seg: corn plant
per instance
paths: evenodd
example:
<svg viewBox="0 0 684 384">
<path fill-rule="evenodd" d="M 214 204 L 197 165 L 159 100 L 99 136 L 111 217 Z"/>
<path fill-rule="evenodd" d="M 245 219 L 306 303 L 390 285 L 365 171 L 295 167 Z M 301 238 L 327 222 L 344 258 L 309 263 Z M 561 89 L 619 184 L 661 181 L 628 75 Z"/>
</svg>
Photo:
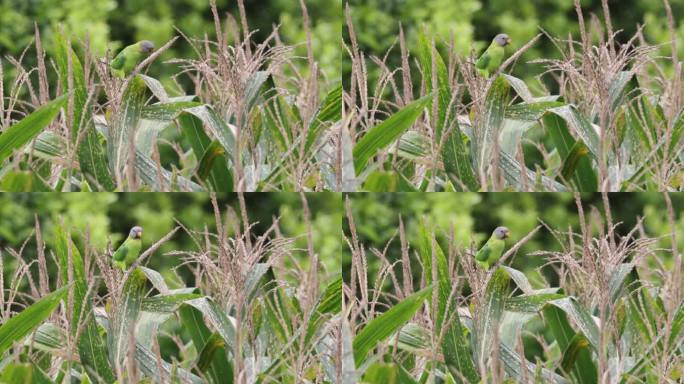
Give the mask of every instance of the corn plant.
<svg viewBox="0 0 684 384">
<path fill-rule="evenodd" d="M 595 23 L 593 29 L 586 28 L 579 1 L 575 0 L 581 36 L 580 41 L 540 34 L 512 54 L 490 79 L 477 75 L 473 57 L 460 57 L 448 38 L 431 35 L 426 25 L 420 36 L 417 51 L 408 53 L 405 34 L 398 35 L 402 67 L 390 69 L 384 60 L 395 52 L 387 52 L 384 58 L 372 57 L 371 64 L 359 49 L 353 22 L 353 8 L 345 8 L 349 40 L 346 45 L 352 71 L 346 75 L 344 134 L 349 137 L 338 141 L 339 164 L 354 164 L 336 169 L 350 190 L 387 191 L 604 191 L 681 190 L 684 171 L 684 146 L 680 75 L 666 75 L 666 63 L 679 71 L 681 64 L 673 44 L 672 58 L 667 60 L 655 56 L 656 47 L 646 44 L 640 30 L 624 44 L 618 44 L 614 32 Z M 545 65 L 545 70 L 533 85 L 508 73 L 524 52 L 543 37 L 553 40 L 561 59 L 539 59 L 532 62 Z M 366 68 L 373 63 L 380 69 L 381 77 L 373 84 L 369 84 Z M 413 87 L 414 83 L 421 84 L 416 97 Z M 557 93 L 548 92 L 550 82 Z M 595 44 L 591 36 L 601 36 Z"/>
<path fill-rule="evenodd" d="M 410 247 L 404 225 L 400 226 L 401 255 L 388 256 L 387 250 L 372 249 L 360 241 L 351 211 L 353 199 L 348 207 L 350 261 L 351 269 L 345 285 L 346 331 L 341 338 L 343 382 L 384 383 L 478 383 L 482 382 L 551 383 L 620 383 L 675 382 L 681 379 L 684 356 L 684 304 L 681 293 L 681 256 L 675 247 L 665 250 L 656 248 L 657 239 L 645 236 L 641 221 L 624 236 L 618 236 L 610 216 L 604 220 L 596 211 L 587 220 L 579 197 L 577 203 L 581 221 L 579 233 L 567 228 L 558 229 L 548 228 L 559 241 L 561 250 L 552 252 L 541 250 L 528 257 L 546 257 L 545 266 L 553 268 L 558 275 L 559 287 L 537 278 L 533 283 L 524 272 L 505 265 L 509 258 L 543 226 L 537 227 L 511 247 L 491 270 L 485 271 L 474 262 L 475 249 L 454 244 L 454 233 L 436 227 L 426 218 L 412 223 L 419 226 L 417 241 Z M 674 258 L 674 268 L 663 268 L 662 256 Z M 369 274 L 371 258 L 381 266 L 376 274 Z M 530 341 L 543 351 L 532 355 L 528 349 Z M 448 239 L 447 252 L 439 239 Z M 592 228 L 600 228 L 595 237 Z"/>
<path fill-rule="evenodd" d="M 37 68 L 24 69 L 20 58 L 11 60 L 17 75 L 10 87 L 0 86 L 0 189 L 14 191 L 224 191 L 310 190 L 324 189 L 328 178 L 319 168 L 316 154 L 329 140 L 331 127 L 341 119 L 341 88 L 338 79 L 324 79 L 310 45 L 306 61 L 293 56 L 293 47 L 283 44 L 277 28 L 263 41 L 255 43 L 244 19 L 238 28 L 232 18 L 223 23 L 213 1 L 217 41 L 181 35 L 168 42 L 143 62 L 124 81 L 113 77 L 109 68 L 109 58 L 94 57 L 86 42 L 73 41 L 63 33 L 56 33 L 54 57 L 45 58 L 40 35 L 36 30 L 35 47 L 38 63 Z M 172 79 L 155 79 L 141 72 L 150 65 L 163 65 L 155 61 L 171 44 L 188 43 L 196 53 L 195 58 L 175 58 L 162 64 L 178 66 L 180 72 Z M 54 79 L 58 89 L 49 89 L 49 79 Z M 163 145 L 172 155 L 160 154 Z M 186 93 L 180 83 L 193 87 Z M 306 24 L 306 7 L 301 3 Z"/>
<path fill-rule="evenodd" d="M 6 249 L 0 255 L 0 282 L 3 288 L 0 298 L 0 382 L 81 383 L 135 383 L 139 382 L 232 383 L 334 382 L 335 368 L 333 333 L 339 321 L 342 281 L 338 274 L 325 273 L 312 245 L 306 252 L 309 268 L 286 268 L 286 260 L 301 257 L 291 238 L 281 236 L 277 220 L 259 237 L 252 230 L 253 223 L 222 222 L 222 217 L 236 218 L 235 213 L 224 216 L 214 199 L 217 233 L 182 227 L 183 232 L 195 242 L 197 248 L 177 250 L 163 256 L 177 258 L 178 266 L 190 269 L 193 285 L 186 285 L 180 275 L 166 274 L 144 266 L 144 261 L 181 229 L 177 227 L 144 251 L 125 273 L 113 266 L 111 250 L 99 250 L 89 243 L 87 233 L 74 242 L 70 229 L 63 224 L 55 226 L 54 246 L 45 248 L 40 223 L 36 222 L 37 260 L 25 260 L 21 250 Z M 172 356 L 162 355 L 161 337 L 172 341 L 178 353 Z M 227 225 L 236 225 L 237 236 L 228 238 Z M 16 268 L 7 270 L 6 260 L 13 260 Z M 11 280 L 6 283 L 3 277 L 11 274 Z M 57 269 L 56 281 L 50 278 Z"/>
</svg>

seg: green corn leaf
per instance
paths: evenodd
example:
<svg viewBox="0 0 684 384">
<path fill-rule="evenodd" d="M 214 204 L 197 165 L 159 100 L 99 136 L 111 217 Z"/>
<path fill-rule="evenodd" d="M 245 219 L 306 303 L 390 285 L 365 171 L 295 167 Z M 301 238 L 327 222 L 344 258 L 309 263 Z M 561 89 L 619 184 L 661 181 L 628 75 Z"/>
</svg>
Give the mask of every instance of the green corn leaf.
<svg viewBox="0 0 684 384">
<path fill-rule="evenodd" d="M 59 158 L 62 154 L 66 152 L 66 140 L 61 136 L 51 131 L 42 131 L 35 140 L 35 144 L 33 149 L 35 155 L 51 160 L 55 158 Z"/>
<path fill-rule="evenodd" d="M 66 331 L 53 323 L 49 322 L 43 322 L 36 330 L 35 334 L 31 339 L 26 341 L 26 345 L 30 345 L 36 348 L 44 351 L 53 353 L 57 351 L 62 350 L 66 347 Z"/>
<path fill-rule="evenodd" d="M 326 96 L 318 110 L 314 114 L 309 125 L 304 151 L 307 155 L 320 135 L 320 132 L 325 123 L 332 123 L 341 120 L 342 98 L 342 85 L 340 84 L 331 90 Z"/>
<path fill-rule="evenodd" d="M 479 190 L 479 185 L 473 171 L 471 160 L 462 137 L 462 133 L 459 127 L 457 119 L 452 120 L 455 126 L 448 135 L 442 149 L 442 157 L 445 171 L 454 186 L 458 190 L 466 190 L 475 191 Z"/>
<path fill-rule="evenodd" d="M 505 181 L 521 191 L 524 185 L 521 180 L 524 176 L 527 181 L 527 187 L 534 186 L 537 179 L 537 175 L 525 166 L 520 164 L 510 155 L 505 152 L 500 152 L 500 165 Z M 559 192 L 567 191 L 566 187 L 552 179 L 551 179 L 541 174 L 541 186 L 544 191 Z"/>
<path fill-rule="evenodd" d="M 498 330 L 504 310 L 504 306 L 508 292 L 508 285 L 510 278 L 507 272 L 500 268 L 498 268 L 492 275 L 487 285 L 482 303 L 478 306 L 476 314 L 475 333 L 476 337 L 475 348 L 475 356 L 479 366 L 486 366 L 487 359 L 490 357 L 494 342 L 498 337 Z"/>
<path fill-rule="evenodd" d="M 73 270 L 73 300 L 72 319 L 78 319 L 78 321 L 72 321 L 70 331 L 73 336 L 78 335 L 80 326 L 80 337 L 77 341 L 79 355 L 83 366 L 93 382 L 112 383 L 116 380 L 107 356 L 107 350 L 103 339 L 99 332 L 97 323 L 94 317 L 93 307 L 90 296 L 87 295 L 88 288 L 84 263 L 80 253 L 70 237 L 60 226 L 55 226 L 55 251 L 60 268 L 62 281 L 69 282 L 69 267 L 71 263 Z"/>
<path fill-rule="evenodd" d="M 511 87 L 522 100 L 526 103 L 531 103 L 535 100 L 525 81 L 514 76 L 503 73 L 499 75 L 503 77 L 507 80 Z"/>
<path fill-rule="evenodd" d="M 369 366 L 364 375 L 362 382 L 369 384 L 417 384 L 416 380 L 412 378 L 402 365 L 395 363 L 375 363 Z"/>
<path fill-rule="evenodd" d="M 353 340 L 354 359 L 357 366 L 360 366 L 370 351 L 381 341 L 385 339 L 395 332 L 409 320 L 413 317 L 417 310 L 420 309 L 424 302 L 430 295 L 432 288 L 428 287 L 407 297 L 382 314 L 371 320 L 362 328 Z"/>
<path fill-rule="evenodd" d="M 623 105 L 627 102 L 630 96 L 636 96 L 639 94 L 632 94 L 633 91 L 639 89 L 638 79 L 634 75 L 634 71 L 621 71 L 614 76 L 609 88 L 609 97 L 611 101 L 611 109 L 615 114 L 622 104 Z"/>
<path fill-rule="evenodd" d="M 160 313 L 166 313 L 175 312 L 178 307 L 184 302 L 202 297 L 202 295 L 194 293 L 179 293 L 175 294 L 158 295 L 151 297 L 146 297 L 142 299 L 141 310 L 149 312 Z"/>
<path fill-rule="evenodd" d="M 598 327 L 588 312 L 579 304 L 575 298 L 571 297 L 567 297 L 565 298 L 549 301 L 548 304 L 556 307 L 562 310 L 588 339 L 594 348 L 598 348 L 599 344 L 599 336 L 600 332 Z"/>
<path fill-rule="evenodd" d="M 51 315 L 68 292 L 69 286 L 65 286 L 47 295 L 10 318 L 0 326 L 0 356 L 10 348 L 14 343 L 18 343 L 35 328 Z"/>
<path fill-rule="evenodd" d="M 78 57 L 67 43 L 66 38 L 59 32 L 55 36 L 55 60 L 58 67 L 60 81 L 63 87 L 70 95 L 73 105 L 73 121 L 70 122 L 72 144 L 79 140 L 77 153 L 80 169 L 93 191 L 103 189 L 107 191 L 115 190 L 115 185 L 109 169 L 106 151 L 100 140 L 100 136 L 97 131 L 93 119 L 92 100 L 88 101 L 89 93 L 86 83 L 84 70 Z M 69 87 L 69 75 L 72 75 L 72 88 Z"/>
<path fill-rule="evenodd" d="M 247 102 L 247 109 L 248 113 L 264 98 L 260 98 L 260 91 L 262 88 L 268 81 L 271 77 L 268 71 L 257 71 L 251 75 L 247 82 L 245 89 L 245 99 Z"/>
<path fill-rule="evenodd" d="M 505 118 L 508 119 L 523 121 L 539 121 L 545 113 L 550 109 L 564 106 L 564 103 L 556 101 L 543 101 L 541 102 L 528 102 L 520 103 L 506 107 L 505 112 Z"/>
<path fill-rule="evenodd" d="M 343 277 L 339 276 L 329 283 L 326 287 L 317 306 L 317 311 L 323 314 L 327 314 L 330 313 L 334 314 L 339 313 L 342 309 L 342 278 Z"/>
<path fill-rule="evenodd" d="M 625 283 L 630 275 L 631 271 L 635 268 L 633 263 L 622 263 L 616 268 L 611 276 L 609 281 L 609 285 L 611 301 L 614 304 L 616 304 L 621 294 L 625 288 L 629 289 L 630 287 L 625 287 Z"/>
<path fill-rule="evenodd" d="M 674 120 L 670 141 L 668 148 L 668 156 L 675 159 L 682 150 L 682 146 L 684 142 L 682 139 L 684 136 L 684 109 L 679 114 Z"/>
<path fill-rule="evenodd" d="M 504 369 L 507 374 L 519 382 L 526 378 L 534 377 L 539 372 L 544 383 L 566 384 L 570 382 L 561 376 L 545 368 L 536 366 L 536 365 L 528 361 L 510 348 L 503 344 L 500 344 L 500 358 L 503 363 Z M 523 374 L 523 369 L 527 371 Z"/>
<path fill-rule="evenodd" d="M 560 155 L 566 162 L 563 166 L 567 175 L 573 175 L 572 180 L 579 191 L 594 191 L 598 190 L 598 182 L 596 174 L 592 167 L 591 160 L 584 152 L 584 148 L 589 148 L 580 144 L 575 148 L 576 143 L 581 141 L 575 140 L 570 131 L 568 124 L 561 115 L 553 113 L 547 113 L 543 118 L 543 123 L 549 134 L 554 145 Z M 576 153 L 571 157 L 574 148 Z"/>
<path fill-rule="evenodd" d="M 218 343 L 212 333 L 207 326 L 201 311 L 191 305 L 183 304 L 178 311 L 183 327 L 188 331 L 195 347 L 200 355 L 200 360 L 197 365 L 201 365 L 200 369 L 212 383 L 232 383 L 233 377 L 233 368 L 227 357 L 225 346 L 225 341 L 221 338 L 221 345 L 215 344 Z M 212 353 L 211 359 L 207 356 L 202 357 L 201 351 L 204 351 L 209 343 L 214 343 L 215 348 Z"/>
<path fill-rule="evenodd" d="M 325 320 L 330 316 L 324 316 L 338 314 L 342 308 L 342 277 L 340 276 L 329 283 L 312 310 L 309 319 L 304 344 L 308 345 Z"/>
<path fill-rule="evenodd" d="M 504 308 L 508 311 L 517 312 L 525 312 L 532 313 L 540 311 L 548 301 L 564 298 L 564 295 L 555 293 L 543 293 L 539 294 L 524 295 L 508 298 L 506 299 Z"/>
<path fill-rule="evenodd" d="M 236 331 L 232 321 L 228 316 L 213 299 L 206 297 L 186 301 L 184 305 L 189 305 L 203 313 L 206 319 L 208 324 L 212 326 L 219 333 L 226 343 L 227 350 L 231 350 L 235 344 Z"/>
<path fill-rule="evenodd" d="M 465 377 L 469 382 L 477 382 L 479 378 L 471 357 L 471 352 L 464 335 L 464 330 L 460 317 L 456 308 L 457 304 L 453 298 L 449 301 L 452 289 L 452 284 L 449 274 L 447 261 L 443 251 L 439 245 L 434 239 L 432 229 L 425 221 L 421 219 L 418 247 L 421 258 L 426 271 L 432 271 L 433 255 L 437 263 L 438 276 L 433 276 L 429 272 L 427 277 L 428 283 L 438 281 L 439 296 L 437 322 L 437 328 L 441 330 L 445 321 L 449 322 L 445 330 L 445 334 L 441 344 L 442 351 L 445 363 L 455 378 Z"/>
<path fill-rule="evenodd" d="M 207 341 L 202 348 L 199 354 L 197 365 L 199 370 L 202 372 L 207 372 L 211 365 L 213 361 L 213 359 L 222 348 L 225 355 L 225 342 L 220 335 L 216 331 L 209 336 Z"/>
<path fill-rule="evenodd" d="M 561 367 L 564 372 L 572 372 L 573 369 L 578 361 L 579 355 L 590 356 L 590 344 L 586 337 L 581 333 L 576 333 L 573 337 L 564 352 L 561 363 Z M 596 379 L 592 375 L 582 374 L 588 379 Z M 585 377 L 579 381 L 585 382 Z"/>
<path fill-rule="evenodd" d="M 565 123 L 568 129 L 575 133 L 587 146 L 595 158 L 598 158 L 600 151 L 599 153 L 600 140 L 597 132 L 588 120 L 583 116 L 581 114 L 574 105 L 566 105 L 561 107 L 548 109 L 548 112 L 560 117 Z"/>
<path fill-rule="evenodd" d="M 65 105 L 67 100 L 67 96 L 61 96 L 39 108 L 18 122 L 3 131 L 0 135 L 0 164 L 12 154 L 12 153 L 28 143 L 33 139 L 56 118 L 59 112 Z"/>
<path fill-rule="evenodd" d="M 107 145 L 110 162 L 110 168 L 114 175 L 118 175 L 124 178 L 124 167 L 128 164 L 131 137 L 135 137 L 141 118 L 141 113 L 145 101 L 146 87 L 144 82 L 138 75 L 130 80 L 127 87 L 124 91 L 122 97 L 122 101 L 109 133 Z M 129 156 L 135 156 L 134 152 Z"/>
<path fill-rule="evenodd" d="M 189 114 L 199 119 L 210 136 L 218 140 L 224 148 L 228 159 L 232 159 L 232 157 L 235 152 L 235 137 L 230 127 L 215 111 L 211 106 L 206 105 L 202 105 L 197 107 L 189 108 L 184 109 L 184 112 Z M 196 153 L 204 153 L 204 149 Z"/>
<path fill-rule="evenodd" d="M 200 378 L 184 369 L 171 364 L 163 360 L 160 361 L 154 353 L 137 342 L 135 348 L 135 358 L 141 372 L 146 376 L 152 379 L 157 383 L 168 381 L 173 382 L 179 382 L 195 384 L 202 384 L 203 382 Z M 160 367 L 163 372 L 163 376 L 159 369 Z M 229 381 L 223 381 L 227 383 Z"/>
<path fill-rule="evenodd" d="M 375 192 L 417 192 L 417 190 L 403 175 L 396 171 L 374 171 L 367 176 L 362 188 L 364 191 Z"/>
<path fill-rule="evenodd" d="M 591 357 L 591 351 L 583 347 L 581 341 L 588 340 L 581 332 L 575 332 L 568 321 L 568 317 L 562 308 L 550 304 L 545 306 L 542 311 L 544 320 L 554 337 L 554 339 L 565 353 L 572 353 L 576 355 L 570 356 L 564 355 L 563 359 L 575 379 L 581 383 L 597 383 L 597 369 Z M 574 339 L 577 345 L 570 349 Z M 583 336 L 575 336 L 579 334 Z"/>
<path fill-rule="evenodd" d="M 492 150 L 499 147 L 495 142 L 498 140 L 500 131 L 503 125 L 506 107 L 506 99 L 509 93 L 510 85 L 504 77 L 498 76 L 494 81 L 487 93 L 485 100 L 485 109 L 479 122 L 477 132 L 475 136 L 474 145 L 478 169 L 482 172 L 491 164 Z"/>
<path fill-rule="evenodd" d="M 232 175 L 226 165 L 225 150 L 217 140 L 214 140 L 208 145 L 199 162 L 197 173 L 199 178 L 205 181 L 209 181 L 213 191 L 220 190 L 232 189 L 233 184 Z"/>
<path fill-rule="evenodd" d="M 201 186 L 182 176 L 162 168 L 148 156 L 144 154 L 140 151 L 136 149 L 136 161 L 135 163 L 137 172 L 144 184 L 151 186 L 155 190 L 159 191 L 167 189 L 196 192 L 203 191 Z"/>
<path fill-rule="evenodd" d="M 211 147 L 213 142 L 205 132 L 204 127 L 201 120 L 192 114 L 181 114 L 178 119 L 178 123 L 185 139 L 189 141 L 194 153 L 199 157 L 203 157 Z M 225 157 L 225 147 L 223 147 L 223 154 L 218 155 L 212 163 L 208 174 L 205 179 L 214 191 L 221 192 L 229 192 L 233 190 L 233 178 L 232 173 L 229 169 L 227 160 Z M 209 167 L 209 164 L 205 164 L 205 168 Z"/>
<path fill-rule="evenodd" d="M 4 174 L 0 180 L 0 191 L 9 192 L 52 192 L 52 190 L 34 171 L 9 171 Z"/>
<path fill-rule="evenodd" d="M 174 120 L 183 110 L 190 108 L 199 107 L 204 104 L 194 101 L 178 101 L 176 102 L 158 103 L 143 107 L 141 114 L 141 118 L 151 120 L 170 122 Z"/>
<path fill-rule="evenodd" d="M 586 145 L 581 140 L 577 140 L 564 160 L 561 174 L 565 180 L 570 180 L 574 177 L 578 185 L 581 186 L 580 191 L 586 191 L 591 190 L 596 183 L 596 177 L 594 173 L 588 170 L 591 165 L 590 152 Z M 577 172 L 579 166 L 583 167 L 582 172 Z"/>
<path fill-rule="evenodd" d="M 364 171 L 369 160 L 381 150 L 389 145 L 396 140 L 408 129 L 413 125 L 415 121 L 422 113 L 424 109 L 429 103 L 431 99 L 430 94 L 411 103 L 395 113 L 390 117 L 367 131 L 363 136 L 356 144 L 353 150 L 354 161 L 356 174 L 359 175 Z"/>
<path fill-rule="evenodd" d="M 25 363 L 8 363 L 0 372 L 0 383 L 17 384 L 52 384 L 53 382 L 50 378 L 37 364 Z"/>
<path fill-rule="evenodd" d="M 114 367 L 118 370 L 125 371 L 127 366 L 126 360 L 129 352 L 129 343 L 130 333 L 134 332 L 136 324 L 140 316 L 146 280 L 145 274 L 140 269 L 136 268 L 130 274 L 124 284 L 119 305 L 115 309 L 111 317 L 111 322 L 110 329 L 108 333 L 108 344 L 110 359 Z"/>
<path fill-rule="evenodd" d="M 524 273 L 516 269 L 510 267 L 504 266 L 500 266 L 500 268 L 504 269 L 508 274 L 513 281 L 522 292 L 527 295 L 534 293 L 532 286 L 527 277 Z"/>
</svg>

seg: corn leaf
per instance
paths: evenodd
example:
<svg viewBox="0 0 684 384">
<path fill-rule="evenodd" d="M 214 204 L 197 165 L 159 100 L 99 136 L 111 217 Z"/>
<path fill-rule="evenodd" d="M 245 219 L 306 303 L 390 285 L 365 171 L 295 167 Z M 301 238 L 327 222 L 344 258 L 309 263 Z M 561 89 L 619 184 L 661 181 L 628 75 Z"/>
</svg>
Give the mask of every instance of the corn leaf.
<svg viewBox="0 0 684 384">
<path fill-rule="evenodd" d="M 510 278 L 507 272 L 501 268 L 497 268 L 487 284 L 483 300 L 476 310 L 475 335 L 476 336 L 474 348 L 476 359 L 479 366 L 485 366 L 495 342 L 498 338 L 499 325 L 503 315 L 507 292 Z"/>
<path fill-rule="evenodd" d="M 394 305 L 387 311 L 366 323 L 353 340 L 354 359 L 357 367 L 361 365 L 368 354 L 379 342 L 385 339 L 395 332 L 409 320 L 423 304 L 430 294 L 433 288 L 428 287 L 407 297 L 400 302 Z"/>
<path fill-rule="evenodd" d="M 60 267 L 62 281 L 69 282 L 69 264 L 73 269 L 73 300 L 72 319 L 78 319 L 78 321 L 72 321 L 70 331 L 73 337 L 78 334 L 81 327 L 80 337 L 77 341 L 78 351 L 82 364 L 92 381 L 110 383 L 115 382 L 115 377 L 108 359 L 105 343 L 99 332 L 97 323 L 94 317 L 93 307 L 90 296 L 88 296 L 88 285 L 86 281 L 86 274 L 83 260 L 79 251 L 70 237 L 60 226 L 56 226 L 55 237 L 55 251 Z"/>
<path fill-rule="evenodd" d="M 216 345 L 217 341 L 207 326 L 204 320 L 202 312 L 190 305 L 185 304 L 180 306 L 178 312 L 183 326 L 189 333 L 195 347 L 200 355 L 200 360 L 197 365 L 201 364 L 200 369 L 212 383 L 232 383 L 233 377 L 233 368 L 227 357 L 225 346 L 225 342 L 221 337 L 222 345 Z M 204 351 L 210 343 L 214 343 L 211 357 L 201 355 L 201 351 Z"/>
<path fill-rule="evenodd" d="M 408 129 L 413 125 L 415 121 L 422 113 L 425 107 L 429 104 L 432 97 L 428 95 L 406 106 L 379 124 L 369 129 L 356 144 L 353 150 L 355 169 L 357 175 L 361 174 L 366 168 L 368 161 L 380 151 L 396 140 Z"/>
<path fill-rule="evenodd" d="M 67 100 L 67 96 L 61 96 L 39 108 L 18 122 L 3 131 L 0 135 L 0 164 L 12 154 L 12 153 L 28 143 L 53 121 L 58 114 L 61 108 L 63 108 Z"/>
<path fill-rule="evenodd" d="M 59 76 L 62 86 L 69 94 L 73 108 L 73 119 L 69 124 L 71 128 L 71 139 L 72 143 L 78 142 L 77 153 L 80 169 L 92 190 L 103 189 L 110 192 L 116 188 L 109 169 L 106 151 L 100 140 L 100 136 L 95 128 L 91 103 L 88 99 L 89 95 L 83 67 L 78 57 L 68 44 L 65 38 L 60 32 L 54 36 L 56 40 L 55 49 L 55 60 L 58 67 Z M 68 81 L 71 76 L 72 82 Z"/>
<path fill-rule="evenodd" d="M 35 328 L 51 315 L 68 292 L 70 286 L 65 286 L 47 295 L 10 318 L 0 326 L 0 356 L 14 344 L 19 342 Z"/>
<path fill-rule="evenodd" d="M 146 279 L 145 275 L 141 270 L 136 268 L 130 274 L 124 284 L 120 301 L 111 317 L 111 322 L 108 334 L 108 344 L 110 359 L 114 367 L 125 372 L 127 365 L 126 361 L 129 351 L 129 344 L 130 334 L 134 333 L 135 327 L 141 313 L 142 301 L 144 296 L 144 292 Z"/>
</svg>

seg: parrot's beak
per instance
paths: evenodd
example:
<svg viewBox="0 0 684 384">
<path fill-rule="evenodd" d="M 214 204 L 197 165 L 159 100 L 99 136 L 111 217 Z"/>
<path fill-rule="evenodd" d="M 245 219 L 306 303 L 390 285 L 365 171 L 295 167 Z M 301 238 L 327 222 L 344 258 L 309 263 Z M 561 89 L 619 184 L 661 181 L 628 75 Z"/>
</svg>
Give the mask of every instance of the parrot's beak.
<svg viewBox="0 0 684 384">
<path fill-rule="evenodd" d="M 510 231 L 505 231 L 504 234 L 504 239 L 506 239 L 510 237 Z"/>
<path fill-rule="evenodd" d="M 512 39 L 509 37 L 507 40 L 507 45 L 510 45 L 512 43 Z"/>
</svg>

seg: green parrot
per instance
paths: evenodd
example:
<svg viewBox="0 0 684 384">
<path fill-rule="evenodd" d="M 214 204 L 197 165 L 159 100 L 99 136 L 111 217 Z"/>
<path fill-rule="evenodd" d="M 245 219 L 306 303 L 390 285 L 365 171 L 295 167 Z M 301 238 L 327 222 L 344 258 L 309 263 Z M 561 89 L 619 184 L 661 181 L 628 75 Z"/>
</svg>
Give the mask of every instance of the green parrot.
<svg viewBox="0 0 684 384">
<path fill-rule="evenodd" d="M 138 257 L 140 253 L 142 245 L 141 237 L 143 230 L 141 226 L 134 226 L 130 231 L 127 238 L 114 253 L 113 258 L 114 265 L 118 267 L 124 272 Z"/>
<path fill-rule="evenodd" d="M 494 38 L 489 46 L 476 62 L 475 66 L 478 71 L 483 77 L 488 78 L 490 74 L 496 71 L 502 63 L 505 52 L 505 47 L 511 43 L 512 41 L 508 35 L 504 34 L 499 34 Z"/>
<path fill-rule="evenodd" d="M 508 228 L 501 226 L 495 229 L 486 243 L 480 248 L 475 257 L 477 264 L 481 266 L 483 269 L 487 270 L 501 258 L 505 244 L 505 239 L 509 237 L 510 232 Z"/>
<path fill-rule="evenodd" d="M 111 61 L 110 66 L 113 74 L 118 77 L 123 79 L 127 75 L 134 70 L 137 65 L 141 63 L 144 58 L 143 56 L 151 53 L 154 51 L 155 47 L 151 41 L 145 40 L 126 47 Z"/>
</svg>

